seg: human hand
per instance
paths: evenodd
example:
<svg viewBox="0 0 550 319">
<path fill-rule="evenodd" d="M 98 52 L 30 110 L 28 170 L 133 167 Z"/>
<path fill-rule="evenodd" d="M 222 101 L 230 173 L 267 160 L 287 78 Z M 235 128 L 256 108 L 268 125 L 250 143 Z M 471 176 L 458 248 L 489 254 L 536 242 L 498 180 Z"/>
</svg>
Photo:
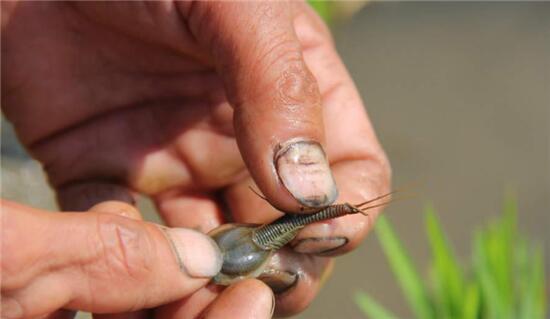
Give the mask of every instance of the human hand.
<svg viewBox="0 0 550 319">
<path fill-rule="evenodd" d="M 133 220 L 138 218 L 139 212 L 130 205 L 119 202 L 105 202 L 92 207 L 87 214 L 75 213 L 53 214 L 3 200 L 0 213 L 2 222 L 2 318 L 64 318 L 73 316 L 68 310 L 84 310 L 98 313 L 123 311 L 153 307 L 180 299 L 191 294 L 208 283 L 210 277 L 214 276 L 221 268 L 222 257 L 215 243 L 207 236 L 193 230 L 178 228 L 169 228 Z M 211 312 L 223 311 L 230 316 L 240 317 L 243 312 L 240 308 L 254 309 L 265 317 L 271 315 L 272 299 L 259 300 L 252 306 L 244 307 L 243 301 L 223 292 L 219 300 L 230 299 L 232 306 L 223 305 L 218 301 L 211 306 Z M 271 295 L 269 287 L 255 285 L 256 289 L 265 291 L 264 295 Z M 67 310 L 59 311 L 62 307 Z"/>
<path fill-rule="evenodd" d="M 107 199 L 132 202 L 136 193 L 151 196 L 168 226 L 196 228 L 206 232 L 227 221 L 221 210 L 228 210 L 232 219 L 238 222 L 264 223 L 282 215 L 247 189 L 255 182 L 274 207 L 286 212 L 315 209 L 335 200 L 338 185 L 340 201 L 359 202 L 387 191 L 389 183 L 389 165 L 378 143 L 353 83 L 337 55 L 325 26 L 305 3 L 212 2 L 74 3 L 3 3 L 2 106 L 6 115 L 15 125 L 19 137 L 33 155 L 42 162 L 64 210 L 84 210 Z M 311 301 L 330 262 L 325 256 L 341 254 L 355 248 L 371 227 L 376 210 L 369 216 L 351 215 L 305 227 L 292 244 L 295 251 L 312 255 L 294 254 L 289 248 L 272 261 L 286 276 L 277 298 L 277 313 L 288 314 L 302 310 Z M 157 310 L 157 314 L 188 314 L 216 299 L 217 292 L 203 288 L 190 297 Z M 267 294 L 259 288 L 247 290 L 248 301 Z M 297 138 L 312 143 L 298 143 L 282 156 L 280 150 Z M 330 159 L 331 174 L 323 153 Z"/>
</svg>

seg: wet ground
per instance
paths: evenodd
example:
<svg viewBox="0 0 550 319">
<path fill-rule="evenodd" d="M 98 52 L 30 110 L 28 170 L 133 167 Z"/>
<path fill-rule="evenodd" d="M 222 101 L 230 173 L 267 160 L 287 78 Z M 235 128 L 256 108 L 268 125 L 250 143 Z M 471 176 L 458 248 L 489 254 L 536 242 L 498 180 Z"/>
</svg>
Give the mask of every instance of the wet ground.
<svg viewBox="0 0 550 319">
<path fill-rule="evenodd" d="M 546 265 L 549 270 L 550 181 L 550 3 L 489 2 L 431 3 L 386 2 L 369 4 L 351 20 L 334 26 L 334 34 L 338 48 L 366 102 L 368 111 L 392 163 L 394 171 L 394 186 L 416 182 L 417 198 L 392 205 L 387 211 L 418 265 L 423 268 L 427 263 L 428 250 L 423 232 L 422 207 L 430 200 L 437 209 L 449 237 L 456 245 L 458 255 L 468 257 L 470 237 L 476 226 L 499 212 L 507 188 L 515 191 L 519 200 L 519 218 L 522 231 L 540 242 L 546 242 Z M 370 236 L 358 250 L 337 260 L 334 275 L 314 303 L 298 318 L 361 318 L 352 300 L 353 293 L 360 289 L 370 293 L 403 317 L 411 317 L 374 236 Z M 15 143 L 8 126 L 2 127 L 2 197 L 21 201 L 37 207 L 54 208 L 53 196 L 43 180 L 38 164 L 28 160 Z"/>
</svg>

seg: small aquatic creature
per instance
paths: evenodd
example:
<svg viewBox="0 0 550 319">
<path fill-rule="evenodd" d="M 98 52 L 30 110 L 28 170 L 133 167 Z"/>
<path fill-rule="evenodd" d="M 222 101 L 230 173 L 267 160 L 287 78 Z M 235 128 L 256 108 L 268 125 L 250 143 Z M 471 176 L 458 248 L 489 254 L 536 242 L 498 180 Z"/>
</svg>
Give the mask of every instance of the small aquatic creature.
<svg viewBox="0 0 550 319">
<path fill-rule="evenodd" d="M 222 285 L 229 285 L 237 281 L 247 278 L 256 278 L 262 274 L 272 255 L 278 250 L 293 240 L 301 229 L 309 224 L 346 215 L 360 213 L 367 216 L 366 210 L 387 205 L 389 201 L 381 203 L 373 203 L 378 200 L 389 197 L 394 191 L 356 205 L 352 205 L 348 203 L 331 205 L 326 207 L 315 213 L 309 214 L 288 214 L 270 223 L 262 225 L 248 224 L 226 224 L 212 231 L 210 235 L 219 246 L 223 256 L 223 262 L 221 272 L 212 279 L 214 283 Z"/>
</svg>

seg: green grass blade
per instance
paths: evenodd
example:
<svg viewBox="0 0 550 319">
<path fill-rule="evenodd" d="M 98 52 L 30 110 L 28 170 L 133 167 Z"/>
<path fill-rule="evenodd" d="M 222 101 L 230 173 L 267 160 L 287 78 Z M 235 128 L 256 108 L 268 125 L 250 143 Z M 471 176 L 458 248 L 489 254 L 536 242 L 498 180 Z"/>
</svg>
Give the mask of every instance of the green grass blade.
<svg viewBox="0 0 550 319">
<path fill-rule="evenodd" d="M 505 307 L 502 303 L 498 287 L 494 278 L 494 268 L 491 263 L 489 257 L 492 247 L 490 240 L 490 233 L 482 232 L 477 232 L 474 241 L 474 270 L 478 281 L 480 285 L 481 296 L 484 303 L 484 318 L 495 319 L 507 318 L 506 312 L 504 312 Z"/>
<path fill-rule="evenodd" d="M 440 318 L 447 319 L 546 319 L 548 303 L 543 249 L 519 234 L 517 223 L 517 204 L 513 197 L 507 196 L 502 216 L 476 232 L 472 242 L 472 259 L 471 266 L 466 273 L 459 263 L 434 211 L 431 207 L 426 209 L 425 225 L 433 258 L 429 274 L 432 290 L 428 292 L 428 288 L 416 270 L 402 243 L 397 236 L 390 223 L 385 217 L 381 217 L 375 228 L 383 250 L 403 293 L 415 316 L 420 319 Z M 365 313 L 374 318 L 391 318 L 395 317 L 369 297 L 357 295 L 356 301 Z"/>
<path fill-rule="evenodd" d="M 329 1 L 325 1 L 307 0 L 310 5 L 319 15 L 328 25 L 332 22 L 332 15 L 330 6 L 333 4 Z"/>
<path fill-rule="evenodd" d="M 418 319 L 428 319 L 433 318 L 433 311 L 422 280 L 416 270 L 409 256 L 406 252 L 401 242 L 398 238 L 389 221 L 383 216 L 379 217 L 375 229 L 383 250 L 406 298 L 413 312 Z"/>
<path fill-rule="evenodd" d="M 532 295 L 533 305 L 533 314 L 532 318 L 538 318 L 542 319 L 545 318 L 545 305 L 547 301 L 545 297 L 544 265 L 542 249 L 540 247 L 536 247 L 534 253 L 532 257 L 531 272 L 530 285 L 530 294 Z"/>
<path fill-rule="evenodd" d="M 464 280 L 462 270 L 453 252 L 453 249 L 449 243 L 437 218 L 433 207 L 429 206 L 425 209 L 425 217 L 426 229 L 433 258 L 434 278 L 437 288 L 437 296 L 440 301 L 440 313 L 438 317 L 453 318 L 458 318 L 462 317 L 462 308 L 464 293 Z"/>
<path fill-rule="evenodd" d="M 478 319 L 480 312 L 480 293 L 479 288 L 476 283 L 472 282 L 467 286 L 465 295 L 463 300 L 463 306 L 462 319 Z"/>
<path fill-rule="evenodd" d="M 518 319 L 525 319 L 530 318 L 531 314 L 532 306 L 530 305 L 533 301 L 529 289 L 530 283 L 529 276 L 530 268 L 529 264 L 531 263 L 529 256 L 528 245 L 525 239 L 521 238 L 515 243 L 515 252 L 514 256 L 515 270 L 515 276 L 517 276 L 516 285 L 517 290 L 516 297 L 520 299 L 518 312 Z"/>
<path fill-rule="evenodd" d="M 507 307 L 505 310 L 511 318 L 515 317 L 518 300 L 515 296 L 516 292 L 514 285 L 514 265 L 515 267 L 514 257 L 517 240 L 517 202 L 512 194 L 508 194 L 505 199 L 504 208 L 504 213 L 501 219 L 496 224 L 497 229 L 495 234 L 499 255 L 495 256 L 493 265 L 497 278 L 497 282 L 501 296 L 502 301 Z"/>
<path fill-rule="evenodd" d="M 524 270 L 525 270 L 520 277 L 521 283 L 521 294 L 519 297 L 521 302 L 520 313 L 520 318 L 527 318 L 540 319 L 545 318 L 546 312 L 546 296 L 545 289 L 544 266 L 542 250 L 539 246 L 526 258 L 527 263 L 522 265 Z"/>
<path fill-rule="evenodd" d="M 537 290 L 537 294 L 536 298 L 537 302 L 537 315 L 540 314 L 539 318 L 547 318 L 548 295 L 547 294 L 547 284 L 545 272 L 545 260 L 543 252 L 544 251 L 542 247 L 539 247 L 538 257 L 539 261 L 537 263 L 538 266 L 537 271 L 537 278 L 539 278 L 538 282 L 539 286 Z"/>
<path fill-rule="evenodd" d="M 445 290 L 446 285 L 443 277 L 439 276 L 434 265 L 431 265 L 429 272 L 429 281 L 431 290 L 429 291 L 430 295 L 430 299 L 433 306 L 435 318 L 442 319 L 453 319 L 450 309 L 447 302 L 447 294 Z"/>
<path fill-rule="evenodd" d="M 516 219 L 517 207 L 515 199 L 511 196 L 507 196 L 504 207 L 504 215 L 497 220 L 492 222 L 480 232 L 476 236 L 474 243 L 474 253 L 473 260 L 474 270 L 480 285 L 480 289 L 483 302 L 484 314 L 491 318 L 496 318 L 501 319 L 512 318 L 517 319 L 519 314 L 518 307 L 518 285 L 514 280 L 517 276 L 515 267 L 516 263 L 515 257 L 518 251 L 517 218 Z"/>
<path fill-rule="evenodd" d="M 354 297 L 356 303 L 359 307 L 362 312 L 367 318 L 376 319 L 397 319 L 397 317 L 382 306 L 368 295 L 362 292 L 357 292 Z"/>
</svg>

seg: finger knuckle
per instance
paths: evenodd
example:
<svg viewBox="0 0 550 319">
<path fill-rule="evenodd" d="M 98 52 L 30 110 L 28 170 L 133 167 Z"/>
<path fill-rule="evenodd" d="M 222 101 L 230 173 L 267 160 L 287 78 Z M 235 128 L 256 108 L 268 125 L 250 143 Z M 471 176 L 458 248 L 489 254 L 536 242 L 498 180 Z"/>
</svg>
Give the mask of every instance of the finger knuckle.
<svg viewBox="0 0 550 319">
<path fill-rule="evenodd" d="M 278 102 L 288 108 L 295 106 L 306 107 L 304 106 L 316 107 L 320 106 L 320 95 L 316 80 L 311 73 L 303 63 L 300 62 L 296 63 L 290 64 L 279 73 L 276 83 L 276 92 Z"/>
<path fill-rule="evenodd" d="M 138 280 L 142 280 L 149 277 L 152 271 L 156 253 L 147 229 L 135 221 L 107 214 L 98 214 L 98 225 L 97 229 L 99 241 L 98 258 L 105 267 L 109 274 L 119 276 L 126 276 Z"/>
</svg>

